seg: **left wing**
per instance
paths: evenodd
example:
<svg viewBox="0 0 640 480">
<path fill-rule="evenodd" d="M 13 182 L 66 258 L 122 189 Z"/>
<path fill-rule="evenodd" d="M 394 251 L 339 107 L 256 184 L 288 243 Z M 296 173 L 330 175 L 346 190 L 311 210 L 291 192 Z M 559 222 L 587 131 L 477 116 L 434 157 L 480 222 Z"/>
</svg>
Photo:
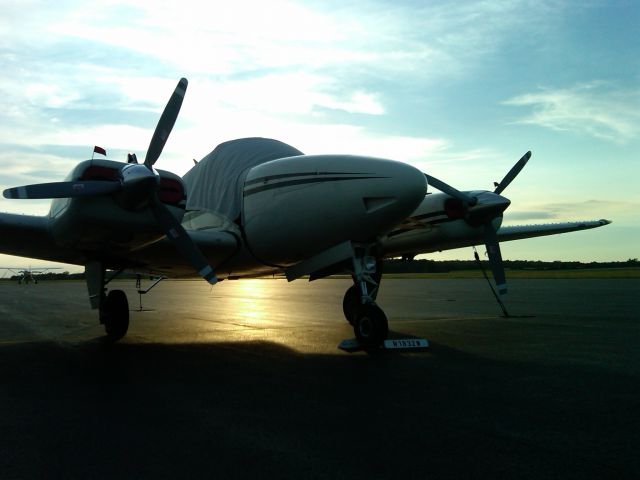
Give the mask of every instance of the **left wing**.
<svg viewBox="0 0 640 480">
<path fill-rule="evenodd" d="M 424 254 L 485 244 L 486 239 L 482 227 L 473 227 L 469 225 L 462 219 L 450 219 L 435 217 L 433 219 L 419 220 L 404 223 L 392 232 L 381 242 L 385 257 Z M 501 226 L 497 228 L 496 235 L 498 242 L 516 240 L 571 232 L 601 227 L 610 224 L 611 221 L 602 219 L 593 221 L 566 222 L 550 224 L 510 226 Z"/>
</svg>

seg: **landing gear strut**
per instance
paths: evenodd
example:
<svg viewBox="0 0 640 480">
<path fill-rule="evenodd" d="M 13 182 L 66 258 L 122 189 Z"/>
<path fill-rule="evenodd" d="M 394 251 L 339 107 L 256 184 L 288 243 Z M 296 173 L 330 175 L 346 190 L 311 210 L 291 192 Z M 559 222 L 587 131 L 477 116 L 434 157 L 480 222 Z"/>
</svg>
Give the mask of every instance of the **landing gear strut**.
<svg viewBox="0 0 640 480">
<path fill-rule="evenodd" d="M 355 284 L 346 291 L 343 301 L 343 311 L 347 320 L 353 327 L 357 340 L 364 346 L 379 346 L 388 336 L 388 322 L 386 316 L 382 310 L 375 302 L 381 278 L 381 265 L 374 257 L 367 255 L 367 248 L 356 248 L 353 260 L 353 266 L 352 277 Z"/>
</svg>

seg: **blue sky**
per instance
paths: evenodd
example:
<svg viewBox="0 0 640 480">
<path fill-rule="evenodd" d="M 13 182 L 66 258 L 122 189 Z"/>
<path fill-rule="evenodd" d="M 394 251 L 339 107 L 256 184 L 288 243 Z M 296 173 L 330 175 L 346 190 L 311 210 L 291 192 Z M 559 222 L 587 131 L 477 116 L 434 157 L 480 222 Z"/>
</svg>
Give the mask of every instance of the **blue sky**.
<svg viewBox="0 0 640 480">
<path fill-rule="evenodd" d="M 504 217 L 507 224 L 551 222 L 607 218 L 614 224 L 592 231 L 503 244 L 503 255 L 509 259 L 607 261 L 640 257 L 640 196 L 638 187 L 640 139 L 640 4 L 634 1 L 506 1 L 502 2 L 322 1 L 187 1 L 173 2 L 100 0 L 91 2 L 2 1 L 0 11 L 0 187 L 63 179 L 76 163 L 90 157 L 93 144 L 105 147 L 111 159 L 125 159 L 127 150 L 143 156 L 160 113 L 178 79 L 184 75 L 190 82 L 182 112 L 158 166 L 182 174 L 220 142 L 249 135 L 278 138 L 307 153 L 344 153 L 372 155 L 406 161 L 461 189 L 490 189 L 527 150 L 534 152 L 530 163 L 504 193 L 513 203 Z M 49 202 L 0 200 L 0 211 L 46 214 Z M 467 249 L 434 255 L 434 259 L 472 258 Z M 0 256 L 4 264 L 20 265 L 41 263 Z"/>
</svg>

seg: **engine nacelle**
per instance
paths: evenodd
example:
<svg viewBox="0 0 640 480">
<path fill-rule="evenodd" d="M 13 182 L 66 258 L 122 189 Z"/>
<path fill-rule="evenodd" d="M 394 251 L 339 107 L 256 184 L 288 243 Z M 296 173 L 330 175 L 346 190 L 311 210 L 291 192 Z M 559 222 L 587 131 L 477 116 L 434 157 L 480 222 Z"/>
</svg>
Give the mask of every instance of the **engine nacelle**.
<svg viewBox="0 0 640 480">
<path fill-rule="evenodd" d="M 470 222 L 464 207 L 461 201 L 442 192 L 426 195 L 418 207 L 406 220 L 395 227 L 382 242 L 382 249 L 385 256 L 398 256 L 415 253 L 429 253 L 447 249 L 463 247 L 473 245 L 482 244 L 485 240 L 482 222 Z M 490 203 L 495 202 L 502 197 L 490 192 L 473 191 L 468 193 L 479 198 L 479 203 L 484 205 Z M 490 219 L 496 229 L 500 227 L 503 217 L 493 212 Z M 498 208 L 506 208 L 503 203 Z"/>
<path fill-rule="evenodd" d="M 50 212 L 52 234 L 58 244 L 72 248 L 93 250 L 97 248 L 110 249 L 115 253 L 120 249 L 127 251 L 152 243 L 164 237 L 164 233 L 149 208 L 129 209 L 119 193 L 91 197 L 67 198 L 57 198 L 52 201 Z M 126 168 L 127 164 L 109 160 L 96 159 L 84 161 L 78 164 L 67 178 L 67 181 L 88 181 L 93 180 L 106 181 L 121 181 L 121 169 Z M 170 210 L 174 216 L 180 220 L 184 214 L 185 202 L 185 189 L 181 178 L 170 172 L 159 170 L 160 182 L 157 196 Z"/>
</svg>

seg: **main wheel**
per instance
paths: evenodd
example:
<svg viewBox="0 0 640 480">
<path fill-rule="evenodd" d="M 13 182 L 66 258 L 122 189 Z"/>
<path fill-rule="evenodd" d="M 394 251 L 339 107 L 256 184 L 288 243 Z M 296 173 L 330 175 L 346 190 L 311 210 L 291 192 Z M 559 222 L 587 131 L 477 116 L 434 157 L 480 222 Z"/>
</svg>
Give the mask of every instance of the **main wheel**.
<svg viewBox="0 0 640 480">
<path fill-rule="evenodd" d="M 127 332 L 129 324 L 129 312 L 128 301 L 125 292 L 121 290 L 111 290 L 108 294 L 101 308 L 100 313 L 101 323 L 105 324 L 105 330 L 109 339 L 115 341 L 125 336 Z"/>
<path fill-rule="evenodd" d="M 356 285 L 352 285 L 346 292 L 344 296 L 343 303 L 343 312 L 345 317 L 349 324 L 353 325 L 355 320 L 355 316 L 359 306 L 361 306 L 361 294 L 359 288 L 356 287 Z"/>
<path fill-rule="evenodd" d="M 385 314 L 376 304 L 364 304 L 359 307 L 355 315 L 354 330 L 357 340 L 364 346 L 378 346 L 387 338 L 388 332 L 388 322 Z"/>
</svg>

